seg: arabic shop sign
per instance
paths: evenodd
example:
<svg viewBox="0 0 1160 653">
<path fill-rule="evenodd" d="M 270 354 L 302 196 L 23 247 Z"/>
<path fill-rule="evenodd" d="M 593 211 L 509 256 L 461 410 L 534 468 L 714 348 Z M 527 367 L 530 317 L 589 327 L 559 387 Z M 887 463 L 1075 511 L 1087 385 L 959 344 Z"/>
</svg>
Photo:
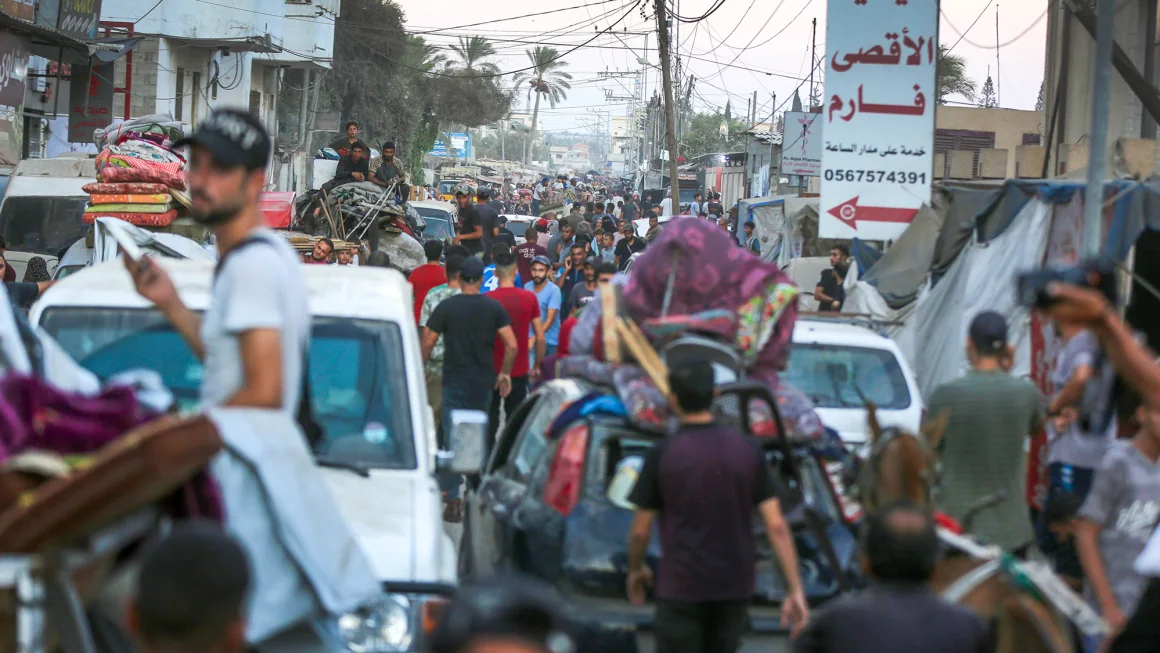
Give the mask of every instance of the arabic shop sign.
<svg viewBox="0 0 1160 653">
<path fill-rule="evenodd" d="M 29 40 L 22 35 L 0 28 L 0 165 L 14 166 L 22 157 L 24 125 L 23 109 L 30 44 Z"/>
<path fill-rule="evenodd" d="M 93 142 L 95 129 L 109 127 L 113 118 L 114 86 L 114 63 L 110 63 L 92 67 L 72 66 L 73 74 L 70 84 L 69 91 L 70 106 L 69 110 L 68 141 L 72 143 Z"/>
<path fill-rule="evenodd" d="M 28 22 L 33 22 L 35 15 L 35 0 L 0 0 L 0 11 L 13 17 Z"/>
<path fill-rule="evenodd" d="M 927 0 L 828 0 L 826 103 L 821 119 L 825 129 L 820 175 L 822 180 L 819 237 L 894 240 L 906 229 L 923 203 L 929 201 L 932 179 L 938 3 Z"/>
<path fill-rule="evenodd" d="M 784 117 L 784 129 L 782 155 L 782 175 L 820 176 L 822 161 L 822 146 L 824 117 L 819 113 L 787 112 Z"/>
</svg>

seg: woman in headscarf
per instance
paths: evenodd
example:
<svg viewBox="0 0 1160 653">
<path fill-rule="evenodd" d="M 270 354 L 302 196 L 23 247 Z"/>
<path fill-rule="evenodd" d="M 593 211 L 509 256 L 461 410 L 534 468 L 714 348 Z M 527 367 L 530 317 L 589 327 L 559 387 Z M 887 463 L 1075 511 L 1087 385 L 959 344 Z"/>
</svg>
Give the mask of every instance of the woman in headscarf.
<svg viewBox="0 0 1160 653">
<path fill-rule="evenodd" d="M 49 273 L 46 260 L 43 257 L 35 256 L 28 260 L 25 272 L 22 281 L 26 283 L 32 282 L 32 283 L 45 281 L 49 281 L 51 277 Z"/>
<path fill-rule="evenodd" d="M 46 290 L 55 283 L 47 277 L 47 268 L 43 258 L 35 257 L 29 261 L 30 269 L 33 261 L 39 259 L 45 270 L 45 278 L 41 281 L 22 283 L 4 283 L 10 301 L 15 305 L 21 308 L 28 308 Z M 4 277 L 11 268 L 4 257 L 0 254 L 0 278 Z M 26 273 L 25 279 L 29 278 Z"/>
</svg>

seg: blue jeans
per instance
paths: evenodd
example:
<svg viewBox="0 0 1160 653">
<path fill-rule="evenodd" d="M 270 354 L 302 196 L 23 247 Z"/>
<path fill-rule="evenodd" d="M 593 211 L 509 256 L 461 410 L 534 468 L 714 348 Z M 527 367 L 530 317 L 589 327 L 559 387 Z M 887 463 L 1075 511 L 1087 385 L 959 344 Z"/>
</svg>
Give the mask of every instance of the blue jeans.
<svg viewBox="0 0 1160 653">
<path fill-rule="evenodd" d="M 541 204 L 541 200 L 537 199 L 532 199 L 532 216 L 539 217 L 540 208 Z"/>
<path fill-rule="evenodd" d="M 445 431 L 451 426 L 451 410 L 477 410 L 487 414 L 490 410 L 494 384 L 494 380 L 486 383 L 465 383 L 461 382 L 457 385 L 447 385 L 446 380 L 443 386 L 442 409 L 442 431 L 439 435 L 440 448 L 449 449 L 449 439 Z M 450 498 L 456 499 L 460 497 L 461 486 L 464 480 L 462 475 L 441 471 L 437 475 L 440 488 Z"/>
</svg>

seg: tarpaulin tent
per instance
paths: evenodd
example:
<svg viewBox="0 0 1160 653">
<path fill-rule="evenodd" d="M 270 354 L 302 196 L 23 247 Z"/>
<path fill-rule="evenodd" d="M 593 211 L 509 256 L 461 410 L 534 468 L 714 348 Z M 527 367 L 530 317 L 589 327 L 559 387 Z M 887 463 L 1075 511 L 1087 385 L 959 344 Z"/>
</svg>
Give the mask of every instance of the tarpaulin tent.
<svg viewBox="0 0 1160 653">
<path fill-rule="evenodd" d="M 736 228 L 739 232 L 746 222 L 753 221 L 755 226 L 754 232 L 761 244 L 761 259 L 776 263 L 780 266 L 786 265 L 790 259 L 803 255 L 803 242 L 810 234 L 815 235 L 819 202 L 819 198 L 801 198 L 794 196 L 768 196 L 768 197 L 744 199 L 738 202 L 738 219 Z M 802 229 L 803 224 L 810 224 L 812 219 L 813 231 Z"/>
<path fill-rule="evenodd" d="M 965 345 L 968 322 L 981 310 L 996 310 L 1007 318 L 1016 355 L 1012 374 L 1029 377 L 1046 393 L 1051 392 L 1049 378 L 1058 344 L 1050 325 L 1017 303 L 1014 283 L 1020 271 L 1044 267 L 1064 267 L 1078 263 L 1083 253 L 1083 182 L 1011 180 L 992 184 L 949 184 L 941 188 L 948 200 L 941 224 L 934 212 L 925 211 L 881 260 L 848 288 L 843 311 L 864 313 L 904 322 L 890 330 L 914 368 L 924 396 L 967 370 Z M 1160 230 L 1160 182 L 1110 181 L 1106 188 L 1108 199 L 1104 211 L 1105 253 L 1122 260 L 1145 229 Z M 1038 483 L 1037 462 L 1044 443 L 1033 440 L 1031 484 Z M 1033 494 L 1035 505 L 1043 487 L 1037 486 Z"/>
</svg>

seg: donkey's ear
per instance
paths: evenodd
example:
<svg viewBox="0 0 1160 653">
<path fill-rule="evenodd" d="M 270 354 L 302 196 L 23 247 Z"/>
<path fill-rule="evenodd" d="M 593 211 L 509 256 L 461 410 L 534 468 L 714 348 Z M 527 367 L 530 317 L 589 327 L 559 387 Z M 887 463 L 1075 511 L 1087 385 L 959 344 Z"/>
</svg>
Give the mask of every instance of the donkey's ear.
<svg viewBox="0 0 1160 653">
<path fill-rule="evenodd" d="M 928 419 L 921 427 L 921 434 L 926 440 L 930 449 L 937 451 L 949 422 L 949 410 L 943 410 L 932 419 Z"/>
<path fill-rule="evenodd" d="M 872 402 L 865 402 L 867 417 L 867 424 L 870 436 L 870 442 L 872 445 L 878 441 L 882 434 L 883 430 L 877 418 L 876 405 Z"/>
</svg>

